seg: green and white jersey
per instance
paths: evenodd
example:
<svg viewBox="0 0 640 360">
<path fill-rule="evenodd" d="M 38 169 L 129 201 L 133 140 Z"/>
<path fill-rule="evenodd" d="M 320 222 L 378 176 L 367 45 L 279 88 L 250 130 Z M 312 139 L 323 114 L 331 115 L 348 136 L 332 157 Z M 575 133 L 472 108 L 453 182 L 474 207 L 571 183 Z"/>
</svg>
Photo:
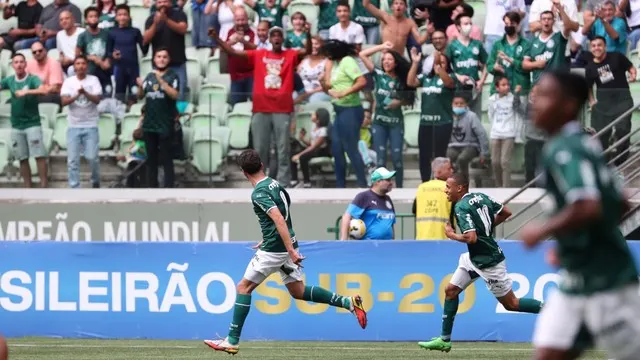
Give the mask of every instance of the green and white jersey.
<svg viewBox="0 0 640 360">
<path fill-rule="evenodd" d="M 421 94 L 421 116 L 420 125 L 437 125 L 453 123 L 453 114 L 452 103 L 455 92 L 455 89 L 445 87 L 442 79 L 438 76 L 427 76 L 421 73 L 417 79 L 421 82 L 421 86 L 418 90 Z M 456 83 L 455 76 L 450 74 Z"/>
<path fill-rule="evenodd" d="M 476 231 L 477 242 L 473 244 L 467 244 L 471 261 L 478 269 L 482 269 L 492 267 L 505 260 L 504 254 L 494 238 L 495 217 L 502 211 L 503 205 L 487 195 L 482 193 L 475 192 L 466 194 L 454 205 L 454 211 L 458 227 L 462 233 L 472 231 Z"/>
<path fill-rule="evenodd" d="M 565 55 L 565 52 L 568 40 L 563 36 L 562 32 L 555 32 L 548 38 L 544 40 L 541 38 L 542 34 L 538 35 L 531 43 L 528 54 L 524 56 L 532 61 L 544 59 L 547 61 L 544 69 L 537 69 L 532 71 L 532 85 L 534 85 L 539 79 L 543 72 L 550 70 L 557 69 L 568 68 L 570 64 Z"/>
<path fill-rule="evenodd" d="M 585 199 L 598 200 L 601 205 L 601 217 L 574 230 L 566 231 L 556 234 L 558 254 L 562 270 L 561 274 L 560 289 L 567 293 L 588 295 L 597 292 L 618 288 L 638 281 L 638 272 L 633 258 L 623 236 L 618 227 L 622 217 L 624 197 L 616 176 L 606 164 L 599 141 L 591 136 L 583 133 L 578 121 L 566 124 L 560 134 L 549 140 L 543 149 L 542 158 L 546 182 L 546 188 L 555 202 L 553 212 L 557 213 L 573 203 Z"/>
<path fill-rule="evenodd" d="M 34 95 L 27 95 L 19 98 L 15 96 L 15 92 L 19 90 L 31 90 L 38 89 L 41 85 L 40 79 L 34 75 L 27 74 L 23 79 L 18 80 L 15 75 L 4 78 L 0 83 L 0 89 L 6 89 L 10 91 L 11 95 L 10 101 L 11 105 L 11 112 L 10 120 L 12 128 L 22 130 L 41 125 L 38 103 L 38 96 Z"/>
<path fill-rule="evenodd" d="M 375 85 L 375 113 L 373 123 L 390 126 L 404 126 L 402 108 L 400 107 L 396 109 L 386 109 L 386 106 L 391 103 L 399 86 L 398 80 L 388 75 L 382 70 L 378 68 L 375 68 L 373 74 Z"/>
<path fill-rule="evenodd" d="M 85 31 L 78 36 L 76 47 L 81 49 L 81 52 L 86 56 L 96 56 L 101 59 L 106 58 L 106 50 L 108 34 L 108 30 L 100 30 L 97 34 L 93 34 L 88 31 Z M 88 72 L 91 74 L 96 75 L 96 64 L 92 61 L 88 61 Z"/>
<path fill-rule="evenodd" d="M 251 196 L 253 204 L 254 211 L 258 218 L 262 233 L 263 242 L 259 249 L 266 252 L 287 252 L 282 239 L 278 233 L 275 224 L 268 214 L 273 208 L 277 208 L 285 219 L 294 248 L 299 247 L 295 238 L 295 233 L 293 229 L 290 211 L 291 200 L 286 190 L 275 180 L 266 176 L 256 184 Z"/>
<path fill-rule="evenodd" d="M 284 9 L 277 3 L 273 8 L 266 8 L 265 3 L 256 1 L 255 5 L 253 9 L 257 12 L 260 21 L 268 21 L 272 27 L 282 27 L 282 18 L 284 13 Z"/>
<path fill-rule="evenodd" d="M 477 81 L 480 79 L 480 74 L 481 64 L 486 64 L 487 62 L 488 55 L 481 41 L 471 39 L 467 47 L 457 39 L 452 40 L 445 50 L 445 54 L 451 63 L 451 67 L 456 74 L 462 75 L 466 75 Z"/>
<path fill-rule="evenodd" d="M 351 15 L 353 21 L 359 24 L 364 28 L 367 28 L 375 26 L 379 26 L 378 19 L 367 11 L 363 4 L 363 0 L 356 0 L 353 2 L 352 17 Z M 377 8 L 380 8 L 380 0 L 371 0 L 371 4 Z"/>
<path fill-rule="evenodd" d="M 294 34 L 296 33 L 292 30 L 287 31 L 284 43 L 284 47 L 290 49 L 297 49 L 304 48 L 307 40 L 307 33 L 303 31 L 300 35 Z"/>
<path fill-rule="evenodd" d="M 173 128 L 177 114 L 176 101 L 167 95 L 161 87 L 156 77 L 155 73 L 151 72 L 146 77 L 143 82 L 143 90 L 145 94 L 145 112 L 142 127 L 145 132 L 149 132 L 167 134 L 171 132 Z M 173 89 L 179 89 L 179 79 L 176 73 L 169 68 L 162 77 Z"/>
<path fill-rule="evenodd" d="M 319 6 L 318 24 L 317 26 L 318 30 L 327 30 L 338 22 L 336 11 L 339 0 L 324 0 Z"/>
</svg>

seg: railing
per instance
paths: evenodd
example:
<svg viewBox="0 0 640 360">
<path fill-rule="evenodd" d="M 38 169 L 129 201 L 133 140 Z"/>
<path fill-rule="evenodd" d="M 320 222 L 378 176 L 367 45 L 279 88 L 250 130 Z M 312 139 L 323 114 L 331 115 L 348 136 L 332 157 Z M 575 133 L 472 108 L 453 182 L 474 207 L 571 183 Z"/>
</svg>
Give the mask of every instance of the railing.
<svg viewBox="0 0 640 360">
<path fill-rule="evenodd" d="M 416 215 L 405 213 L 396 214 L 396 219 L 400 219 L 400 227 L 399 225 L 400 233 L 400 237 L 396 236 L 397 239 L 415 239 L 415 224 L 412 228 L 414 233 L 413 237 L 407 238 L 404 235 L 405 223 L 405 219 L 410 218 L 414 218 Z M 335 233 L 335 240 L 340 240 L 340 227 L 342 216 L 340 216 L 336 219 L 334 227 L 328 227 L 327 230 L 328 233 Z M 398 229 L 398 227 L 395 228 Z"/>
<path fill-rule="evenodd" d="M 633 106 L 594 135 L 598 137 L 607 132 L 635 111 L 640 108 L 640 103 Z M 543 215 L 545 211 L 539 211 L 534 215 L 521 223 L 522 224 L 504 236 L 504 224 L 500 225 L 503 239 L 508 239 L 520 231 L 525 224 Z M 537 198 L 532 202 L 506 220 L 505 223 L 512 222 L 543 200 L 546 195 L 545 193 Z M 613 144 L 603 151 L 604 156 L 616 149 L 627 140 L 640 131 L 640 127 L 635 130 L 621 137 Z M 542 175 L 538 174 L 534 179 L 529 182 L 504 201 L 506 205 L 536 183 Z M 621 164 L 619 165 L 618 169 L 621 173 L 640 159 L 640 152 L 636 152 Z M 633 146 L 640 143 L 639 141 L 632 144 L 609 161 L 608 165 L 616 164 L 614 163 L 631 150 Z M 640 176 L 640 167 L 628 175 L 624 180 L 623 185 L 627 185 Z M 640 204 L 631 210 L 627 215 L 632 213 L 640 208 Z M 640 191 L 634 193 L 629 195 L 631 197 L 637 195 Z"/>
</svg>

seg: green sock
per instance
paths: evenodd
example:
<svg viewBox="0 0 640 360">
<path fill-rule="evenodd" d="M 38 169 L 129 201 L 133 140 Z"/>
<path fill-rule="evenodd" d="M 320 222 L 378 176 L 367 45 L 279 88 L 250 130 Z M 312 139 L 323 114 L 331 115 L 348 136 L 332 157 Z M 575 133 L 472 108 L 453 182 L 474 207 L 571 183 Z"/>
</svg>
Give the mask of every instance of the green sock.
<svg viewBox="0 0 640 360">
<path fill-rule="evenodd" d="M 305 286 L 305 288 L 303 296 L 303 300 L 312 302 L 328 304 L 332 306 L 344 308 L 350 311 L 351 302 L 349 297 L 342 296 L 327 290 L 318 286 Z"/>
<path fill-rule="evenodd" d="M 237 294 L 235 304 L 234 306 L 233 319 L 230 325 L 228 336 L 228 341 L 233 345 L 238 344 L 244 322 L 249 312 L 251 303 L 251 295 L 245 294 Z"/>
<path fill-rule="evenodd" d="M 531 313 L 535 313 L 535 314 L 539 313 L 542 307 L 542 302 L 531 298 L 523 298 L 519 299 L 519 312 Z"/>
<path fill-rule="evenodd" d="M 459 302 L 459 298 L 455 297 L 457 298 L 452 300 L 445 299 L 444 306 L 442 326 L 441 338 L 446 341 L 450 341 L 454 321 L 458 308 Z"/>
</svg>

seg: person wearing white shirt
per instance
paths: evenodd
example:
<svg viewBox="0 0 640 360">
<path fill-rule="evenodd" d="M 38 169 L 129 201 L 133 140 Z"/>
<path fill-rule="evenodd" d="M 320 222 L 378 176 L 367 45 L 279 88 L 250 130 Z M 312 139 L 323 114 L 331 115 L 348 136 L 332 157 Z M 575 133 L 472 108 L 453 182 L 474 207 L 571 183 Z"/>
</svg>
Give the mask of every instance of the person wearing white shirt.
<svg viewBox="0 0 640 360">
<path fill-rule="evenodd" d="M 56 46 L 60 56 L 60 64 L 70 77 L 73 73 L 73 69 L 72 65 L 76 55 L 76 48 L 78 36 L 86 30 L 76 26 L 74 17 L 71 12 L 66 10 L 62 12 L 61 11 L 59 20 L 62 30 L 59 31 L 56 36 Z"/>
<path fill-rule="evenodd" d="M 485 39 L 484 46 L 486 51 L 490 54 L 494 43 L 502 39 L 505 34 L 505 32 L 502 20 L 505 14 L 510 11 L 518 11 L 523 18 L 526 14 L 524 11 L 525 7 L 525 0 L 487 0 L 486 3 L 487 8 L 484 29 Z"/>
<path fill-rule="evenodd" d="M 339 21 L 338 23 L 330 27 L 329 32 L 329 38 L 333 40 L 339 40 L 347 43 L 356 45 L 359 52 L 362 45 L 366 40 L 364 29 L 361 25 L 350 20 L 351 14 L 350 7 L 347 2 L 340 2 L 336 9 L 336 14 Z"/>
<path fill-rule="evenodd" d="M 621 0 L 618 5 L 618 12 L 625 16 L 627 20 L 627 24 L 630 30 L 630 32 L 627 37 L 630 44 L 630 49 L 635 50 L 640 39 L 640 0 Z"/>
<path fill-rule="evenodd" d="M 68 157 L 67 162 L 69 187 L 74 188 L 80 187 L 80 153 L 83 148 L 85 159 L 89 162 L 91 169 L 91 180 L 93 188 L 98 188 L 100 184 L 99 152 L 99 141 L 98 122 L 99 118 L 98 105 L 101 99 L 103 92 L 99 79 L 95 76 L 87 74 L 87 58 L 81 55 L 75 58 L 73 65 L 75 74 L 64 81 L 61 91 L 61 98 L 62 106 L 69 106 L 68 115 L 67 144 Z"/>
</svg>

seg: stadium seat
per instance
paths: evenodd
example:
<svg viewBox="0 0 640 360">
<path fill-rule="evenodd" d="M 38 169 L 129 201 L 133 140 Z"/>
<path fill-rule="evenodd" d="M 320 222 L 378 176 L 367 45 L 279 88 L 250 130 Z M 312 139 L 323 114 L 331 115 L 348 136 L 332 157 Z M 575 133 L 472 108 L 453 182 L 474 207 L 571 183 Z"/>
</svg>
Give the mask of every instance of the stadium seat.
<svg viewBox="0 0 640 360">
<path fill-rule="evenodd" d="M 10 142 L 8 142 L 4 139 L 0 139 L 0 175 L 5 175 L 6 173 L 7 167 L 9 164 L 9 160 L 11 156 L 10 146 Z"/>
<path fill-rule="evenodd" d="M 114 139 L 116 135 L 116 123 L 115 118 L 110 114 L 100 114 L 100 118 L 98 122 L 99 135 L 100 139 L 100 149 L 103 150 L 109 149 L 112 147 Z"/>
<path fill-rule="evenodd" d="M 222 126 L 212 128 L 210 133 L 212 138 L 216 139 L 220 142 L 222 146 L 223 156 L 225 156 L 228 152 L 230 143 L 231 131 L 228 127 Z"/>
<path fill-rule="evenodd" d="M 145 28 L 145 24 L 146 20 L 150 15 L 150 9 L 146 8 L 143 6 L 130 6 L 130 14 L 132 21 L 132 26 L 139 28 L 143 32 Z"/>
<path fill-rule="evenodd" d="M 404 134 L 406 144 L 411 148 L 418 148 L 418 133 L 420 121 L 421 111 L 419 110 L 411 110 L 403 112 L 404 119 L 404 123 L 405 129 Z"/>
<path fill-rule="evenodd" d="M 637 82 L 629 82 L 630 91 L 635 104 L 640 104 L 640 82 L 635 81 Z"/>
<path fill-rule="evenodd" d="M 218 56 L 219 51 L 216 51 L 216 56 L 207 58 L 207 63 L 205 75 L 209 74 L 213 75 L 214 74 L 220 74 L 220 61 L 219 54 Z"/>
<path fill-rule="evenodd" d="M 221 141 L 214 137 L 210 136 L 209 131 L 195 131 L 193 138 L 193 156 L 190 162 L 199 173 L 205 175 L 214 174 L 218 174 L 225 155 Z"/>
<path fill-rule="evenodd" d="M 121 126 L 121 133 L 120 138 L 121 140 L 126 139 L 132 139 L 134 130 L 138 128 L 140 116 L 136 114 L 129 113 L 125 115 L 122 121 Z"/>
<path fill-rule="evenodd" d="M 226 120 L 227 125 L 231 131 L 229 143 L 232 149 L 245 149 L 249 147 L 249 136 L 252 114 L 249 112 L 239 112 L 235 111 L 228 114 Z"/>
<path fill-rule="evenodd" d="M 214 74 L 211 73 L 207 74 L 207 83 L 210 84 L 215 84 L 224 85 L 226 89 L 230 89 L 230 86 L 231 82 L 229 74 Z"/>
<path fill-rule="evenodd" d="M 524 166 L 524 144 L 520 144 L 516 143 L 514 146 L 511 161 L 511 169 L 512 173 L 520 174 L 524 172 L 525 167 Z"/>
<path fill-rule="evenodd" d="M 201 68 L 200 64 L 197 59 L 187 59 L 186 66 L 188 82 L 189 93 L 187 97 L 187 101 L 191 102 L 195 102 L 198 97 L 202 84 Z"/>
<path fill-rule="evenodd" d="M 227 104 L 228 88 L 221 84 L 204 84 L 200 90 L 198 101 L 198 113 L 211 113 L 222 120 L 227 112 Z"/>
<path fill-rule="evenodd" d="M 17 17 L 10 17 L 12 18 L 0 20 L 0 34 L 6 34 L 12 28 L 17 28 Z"/>
<path fill-rule="evenodd" d="M 199 62 L 201 66 L 201 76 L 206 77 L 208 62 L 211 52 L 211 48 L 198 48 L 196 49 L 197 53 L 197 57 Z M 215 54 L 219 54 L 219 51 L 216 51 Z"/>
<path fill-rule="evenodd" d="M 22 50 L 17 50 L 16 53 L 21 54 L 28 60 L 32 59 L 33 57 L 33 55 L 30 49 L 20 49 Z"/>
<path fill-rule="evenodd" d="M 57 144 L 60 149 L 67 149 L 67 134 L 68 120 L 66 114 L 58 114 L 55 118 L 54 126 L 53 131 L 53 141 Z"/>
<path fill-rule="evenodd" d="M 59 61 L 60 55 L 60 53 L 58 49 L 55 48 L 53 49 L 48 50 L 47 55 L 49 58 L 54 59 Z"/>
<path fill-rule="evenodd" d="M 331 121 L 333 121 L 333 115 L 334 117 L 333 110 L 333 105 L 329 102 L 315 102 L 313 103 L 308 103 L 303 105 L 302 107 L 302 111 L 309 112 L 315 112 L 317 109 L 322 108 L 326 109 L 330 114 L 331 117 Z"/>
<path fill-rule="evenodd" d="M 252 113 L 253 106 L 251 101 L 247 101 L 247 102 L 236 103 L 233 107 L 233 108 L 232 112 L 251 113 Z"/>
<path fill-rule="evenodd" d="M 222 124 L 220 120 L 215 114 L 201 113 L 196 113 L 192 115 L 188 126 L 192 128 L 196 131 L 205 131 L 210 128 L 218 127 Z"/>
<path fill-rule="evenodd" d="M 488 111 L 488 107 L 490 94 L 491 85 L 486 83 L 482 85 L 482 95 L 481 102 L 482 100 L 481 107 L 483 112 L 484 112 Z"/>
<path fill-rule="evenodd" d="M 151 72 L 153 68 L 151 55 L 150 57 L 149 55 L 140 60 L 140 75 L 143 80 L 145 79 L 147 75 Z"/>
<path fill-rule="evenodd" d="M 46 116 L 49 122 L 50 123 L 46 126 L 52 129 L 54 128 L 56 120 L 57 114 L 59 113 L 60 107 L 58 104 L 50 103 L 41 103 L 38 105 L 39 111 L 39 113 Z"/>
<path fill-rule="evenodd" d="M 10 65 L 11 61 L 11 56 L 12 54 L 10 50 L 4 49 L 0 49 L 0 78 L 3 78 L 7 72 L 6 68 L 11 66 Z"/>
<path fill-rule="evenodd" d="M 0 128 L 5 128 L 9 129 L 11 128 L 10 115 L 9 113 L 4 113 L 0 114 Z"/>
<path fill-rule="evenodd" d="M 299 112 L 295 114 L 296 127 L 295 132 L 295 139 L 299 139 L 300 132 L 303 128 L 306 131 L 305 140 L 310 141 L 311 136 L 311 132 L 314 127 L 312 120 L 312 112 Z"/>
</svg>

